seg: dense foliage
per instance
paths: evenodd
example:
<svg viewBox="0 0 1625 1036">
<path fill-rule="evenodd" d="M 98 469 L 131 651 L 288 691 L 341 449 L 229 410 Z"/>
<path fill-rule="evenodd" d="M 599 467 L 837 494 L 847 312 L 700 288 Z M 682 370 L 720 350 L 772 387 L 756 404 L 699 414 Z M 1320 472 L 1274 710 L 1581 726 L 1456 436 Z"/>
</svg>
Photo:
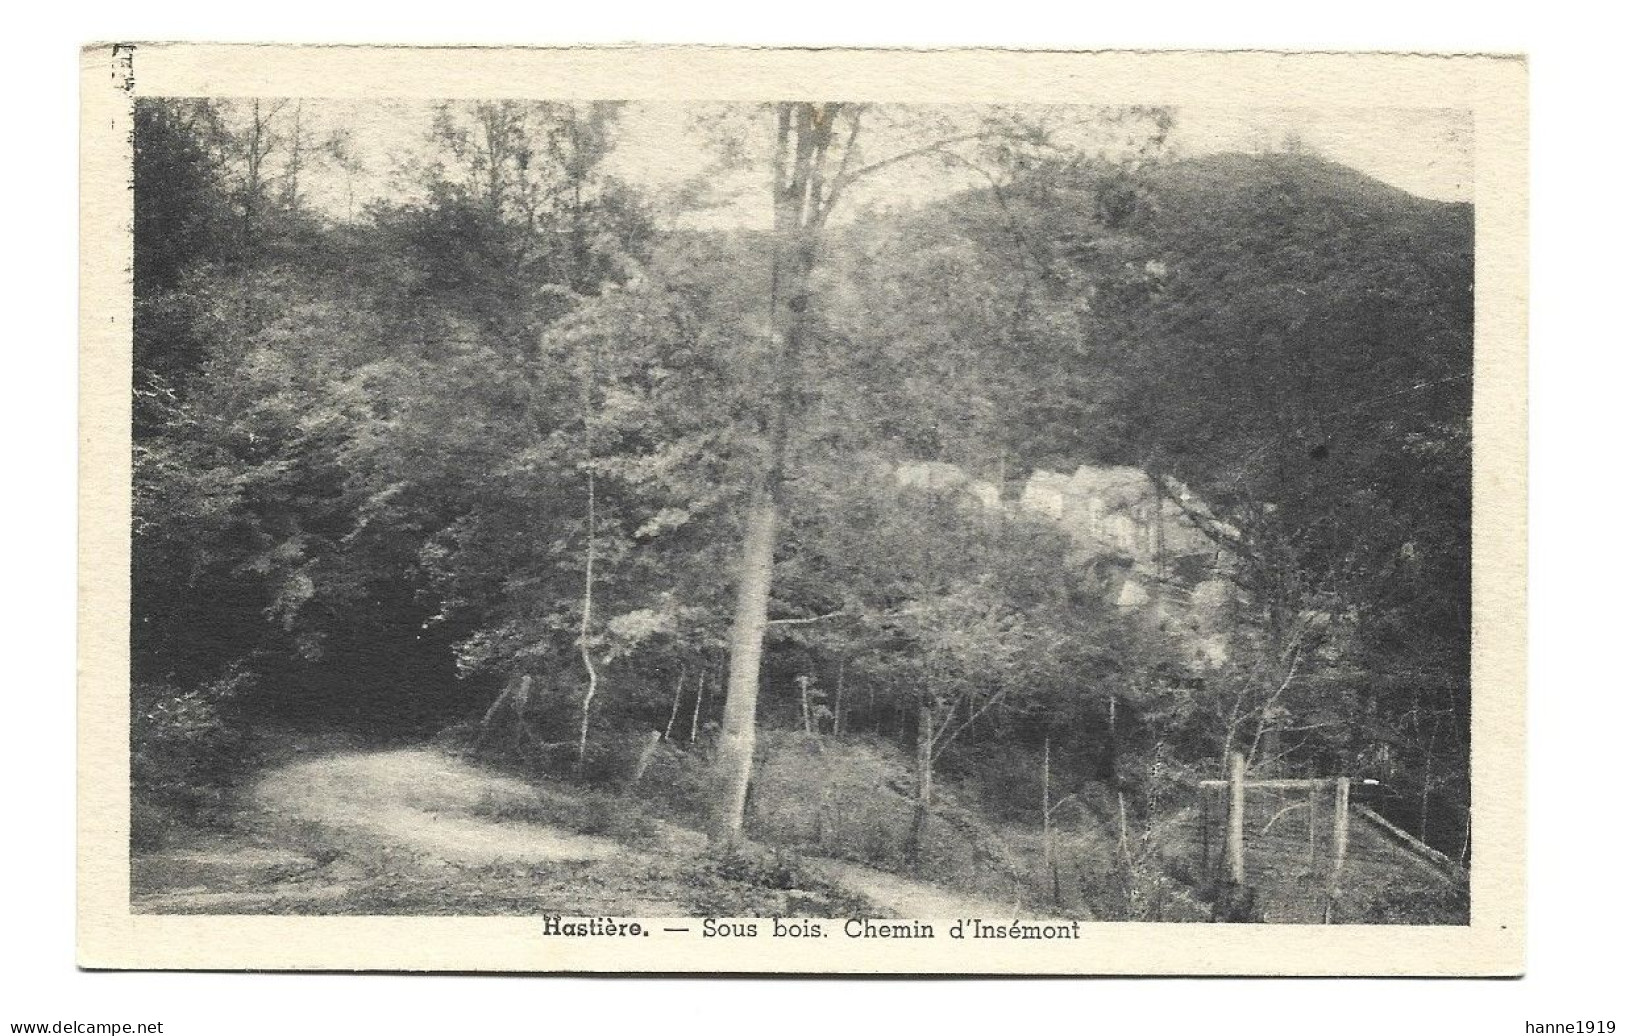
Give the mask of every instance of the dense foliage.
<svg viewBox="0 0 1625 1036">
<path fill-rule="evenodd" d="M 969 782 L 991 755 L 1056 758 L 1058 786 L 1096 783 L 1148 815 L 1171 780 L 1214 775 L 1231 748 L 1285 772 L 1372 774 L 1392 789 L 1387 811 L 1454 854 L 1467 837 L 1472 211 L 1412 198 L 1312 156 L 1096 157 L 992 150 L 987 187 L 827 230 L 789 433 L 787 487 L 763 674 L 762 723 L 812 734 L 874 736 Z M 309 204 L 299 178 L 345 158 L 341 141 L 306 140 L 295 103 L 140 100 L 137 105 L 133 676 L 138 760 L 188 740 L 231 747 L 224 730 L 343 726 L 374 736 L 415 736 L 512 712 L 511 751 L 585 776 L 622 730 L 699 742 L 719 710 L 741 508 L 763 441 L 758 401 L 782 390 L 764 341 L 773 243 L 759 231 L 681 229 L 655 217 L 661 203 L 607 173 L 620 111 L 613 105 L 486 103 L 443 107 L 411 169 L 415 190 L 341 219 Z M 1227 662 L 1194 674 L 1177 631 L 1122 611 L 1109 573 L 1074 562 L 1068 537 L 1052 523 L 948 487 L 898 485 L 898 464 L 951 463 L 1010 498 L 1033 469 L 1128 463 L 1159 479 L 1232 561 L 1238 595 Z M 183 778 L 207 763 L 184 758 L 169 767 Z"/>
</svg>

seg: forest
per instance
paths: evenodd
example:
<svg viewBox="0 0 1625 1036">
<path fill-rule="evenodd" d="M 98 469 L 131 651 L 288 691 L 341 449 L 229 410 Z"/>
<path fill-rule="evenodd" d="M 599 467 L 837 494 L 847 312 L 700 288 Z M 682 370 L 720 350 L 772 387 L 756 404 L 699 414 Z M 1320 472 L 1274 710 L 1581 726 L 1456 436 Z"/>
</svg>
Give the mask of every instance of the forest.
<svg viewBox="0 0 1625 1036">
<path fill-rule="evenodd" d="M 1161 108 L 892 106 L 829 102 L 694 106 L 663 121 L 621 102 L 452 101 L 426 106 L 386 157 L 362 123 L 406 116 L 380 108 L 346 125 L 315 100 L 142 98 L 135 101 L 131 686 L 131 891 L 139 909 L 244 912 L 913 916 L 978 904 L 1024 915 L 1108 920 L 1465 923 L 1470 846 L 1473 206 L 1408 194 L 1290 137 L 1248 150 L 1198 152 L 1179 146 L 1182 111 Z M 1250 781 L 1247 879 L 1225 878 L 1222 782 L 1238 754 Z M 1331 804 L 1266 790 L 1348 777 L 1358 812 L 1333 865 Z"/>
</svg>

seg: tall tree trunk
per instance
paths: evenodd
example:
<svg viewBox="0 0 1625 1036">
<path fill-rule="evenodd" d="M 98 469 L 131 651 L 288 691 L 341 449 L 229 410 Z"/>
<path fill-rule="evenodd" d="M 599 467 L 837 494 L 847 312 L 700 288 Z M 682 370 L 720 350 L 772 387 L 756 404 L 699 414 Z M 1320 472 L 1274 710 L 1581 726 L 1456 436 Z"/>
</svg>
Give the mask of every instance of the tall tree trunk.
<svg viewBox="0 0 1625 1036">
<path fill-rule="evenodd" d="M 707 670 L 702 664 L 691 721 L 690 735 L 688 740 L 690 745 L 696 744 L 700 719 L 704 698 Z"/>
<path fill-rule="evenodd" d="M 578 775 L 583 771 L 590 727 L 591 709 L 598 687 L 598 672 L 591 651 L 590 638 L 591 632 L 596 553 L 596 506 L 595 477 L 589 467 L 587 478 L 587 537 L 582 616 L 580 631 L 580 652 L 588 681 L 581 703 L 578 748 L 575 770 Z"/>
<path fill-rule="evenodd" d="M 810 678 L 805 675 L 797 676 L 797 682 L 800 693 L 800 702 L 804 731 L 808 735 L 814 734 L 814 730 L 810 700 Z"/>
<path fill-rule="evenodd" d="M 582 412 L 586 481 L 586 540 L 579 650 L 587 677 L 587 684 L 581 703 L 578 747 L 575 771 L 578 777 L 584 770 L 592 707 L 598 689 L 599 673 L 592 655 L 591 642 L 593 616 L 595 568 L 597 557 L 597 508 L 595 464 L 594 421 L 596 406 L 597 353 L 594 345 L 589 351 L 587 376 L 583 386 Z"/>
<path fill-rule="evenodd" d="M 722 732 L 716 767 L 716 788 L 711 830 L 713 838 L 732 845 L 741 839 L 756 736 L 755 727 L 761 663 L 773 577 L 773 559 L 783 501 L 782 492 L 790 426 L 798 404 L 800 360 L 809 334 L 811 279 L 823 225 L 837 189 L 824 187 L 825 164 L 830 149 L 834 119 L 841 106 L 786 102 L 778 106 L 774 182 L 774 241 L 768 305 L 769 364 L 774 386 L 758 416 L 767 446 L 746 513 L 737 573 L 735 612 L 730 637 L 730 663 Z"/>
<path fill-rule="evenodd" d="M 832 726 L 832 736 L 839 738 L 841 733 L 843 704 L 844 676 L 845 660 L 844 656 L 839 659 L 836 680 Z"/>
<path fill-rule="evenodd" d="M 747 514 L 736 586 L 735 612 L 729 640 L 729 671 L 722 730 L 716 763 L 716 800 L 711 833 L 715 839 L 730 844 L 737 843 L 742 836 L 746 798 L 749 786 L 756 739 L 755 717 L 758 697 L 760 667 L 766 630 L 779 512 L 775 489 L 765 485 L 757 487 Z"/>
</svg>

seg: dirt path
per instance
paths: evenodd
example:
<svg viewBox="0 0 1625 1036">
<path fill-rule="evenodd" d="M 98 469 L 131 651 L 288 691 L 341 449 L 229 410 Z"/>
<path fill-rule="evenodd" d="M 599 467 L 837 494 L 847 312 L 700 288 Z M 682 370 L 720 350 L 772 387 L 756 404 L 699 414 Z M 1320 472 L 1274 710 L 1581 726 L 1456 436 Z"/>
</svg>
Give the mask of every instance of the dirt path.
<svg viewBox="0 0 1625 1036">
<path fill-rule="evenodd" d="M 525 911 L 531 900 L 552 906 L 578 900 L 583 911 L 614 904 L 619 912 L 669 913 L 671 888 L 648 900 L 640 896 L 638 868 L 646 870 L 656 857 L 613 841 L 523 819 L 498 819 L 506 811 L 522 816 L 538 792 L 523 781 L 478 767 L 430 748 L 340 752 L 295 761 L 267 772 L 245 794 L 236 832 L 195 835 L 178 845 L 132 858 L 132 907 L 139 912 L 249 913 Z M 545 868 L 552 883 L 537 877 Z"/>
<path fill-rule="evenodd" d="M 321 757 L 287 766 L 262 779 L 252 793 L 251 800 L 264 809 L 292 819 L 316 823 L 379 843 L 458 865 L 532 864 L 553 861 L 585 861 L 606 859 L 624 853 L 626 848 L 608 839 L 568 832 L 549 825 L 477 815 L 503 806 L 522 804 L 535 794 L 523 781 L 479 768 L 437 752 L 420 748 Z"/>
<path fill-rule="evenodd" d="M 1025 909 L 1014 900 L 1003 902 L 967 896 L 940 887 L 913 881 L 893 874 L 850 862 L 829 860 L 819 862 L 818 866 L 845 887 L 861 894 L 876 904 L 888 916 L 927 920 L 940 920 L 964 918 L 1011 919 L 1022 917 L 1032 919 L 1049 917 L 1045 912 Z M 1090 920 L 1088 913 L 1079 915 L 1080 920 Z"/>
<path fill-rule="evenodd" d="M 684 917 L 695 912 L 690 875 L 706 844 L 702 834 L 665 824 L 656 844 L 638 848 L 523 818 L 540 792 L 525 782 L 425 747 L 364 752 L 342 751 L 299 760 L 268 771 L 246 794 L 239 832 L 195 836 L 182 844 L 132 859 L 132 906 L 139 912 L 253 913 L 396 912 L 561 912 Z M 876 905 L 876 916 L 938 918 L 1014 916 L 1014 906 L 970 897 L 849 862 L 816 859 L 812 868 Z"/>
</svg>

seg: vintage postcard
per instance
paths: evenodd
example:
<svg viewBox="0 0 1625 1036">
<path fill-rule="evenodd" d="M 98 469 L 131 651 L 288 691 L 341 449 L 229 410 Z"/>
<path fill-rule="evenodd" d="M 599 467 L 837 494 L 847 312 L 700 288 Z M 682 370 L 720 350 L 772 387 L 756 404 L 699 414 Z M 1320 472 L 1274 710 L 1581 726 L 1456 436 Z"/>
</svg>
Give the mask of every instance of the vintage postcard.
<svg viewBox="0 0 1625 1036">
<path fill-rule="evenodd" d="M 118 44 L 83 50 L 78 959 L 87 968 L 731 973 L 1516 975 L 1524 968 L 1526 79 L 1518 57 L 1302 53 L 900 51 L 618 47 L 537 49 Z"/>
</svg>

